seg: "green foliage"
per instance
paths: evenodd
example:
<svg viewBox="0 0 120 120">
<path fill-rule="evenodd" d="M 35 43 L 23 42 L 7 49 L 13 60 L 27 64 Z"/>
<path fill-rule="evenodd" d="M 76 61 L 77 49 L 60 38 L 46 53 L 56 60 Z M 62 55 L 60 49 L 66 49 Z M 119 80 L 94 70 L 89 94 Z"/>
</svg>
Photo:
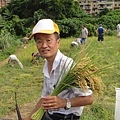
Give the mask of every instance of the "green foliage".
<svg viewBox="0 0 120 120">
<path fill-rule="evenodd" d="M 18 36 L 20 35 L 25 36 L 25 34 L 28 34 L 29 30 L 26 28 L 29 26 L 33 26 L 39 19 L 46 18 L 50 18 L 54 20 L 58 20 L 67 19 L 74 17 L 79 17 L 83 18 L 83 17 L 87 16 L 87 14 L 81 10 L 78 2 L 74 2 L 74 0 L 59 0 L 55 1 L 47 0 L 46 1 L 42 0 L 40 1 L 36 0 L 35 2 L 26 0 L 12 0 L 8 6 L 2 8 L 1 13 L 1 14 L 8 24 L 8 26 L 5 28 L 9 30 L 9 25 L 12 31 L 9 31 L 13 34 L 13 31 L 16 31 L 14 33 L 15 34 Z M 29 18 L 25 20 L 24 19 L 24 18 Z M 69 31 L 70 33 L 72 32 L 70 31 Z M 76 25 L 71 25 L 74 26 Z M 33 20 L 32 18 L 33 16 Z M 71 22 L 73 22 L 72 20 Z M 67 37 L 66 35 L 65 37 Z M 28 32 L 25 32 L 26 31 Z"/>
<path fill-rule="evenodd" d="M 100 12 L 98 16 L 100 17 L 107 14 L 109 11 L 109 9 L 107 8 L 105 8 L 101 11 Z"/>
<path fill-rule="evenodd" d="M 61 32 L 61 37 L 63 38 L 71 36 L 79 37 L 81 33 L 82 27 L 82 25 L 84 25 L 88 28 L 89 32 L 89 36 L 91 36 L 95 35 L 95 26 L 92 24 L 93 20 L 91 23 L 91 16 L 86 16 L 86 18 L 72 18 L 71 20 L 71 18 L 60 20 L 56 20 L 56 21 L 60 28 Z M 86 19 L 86 21 L 82 20 L 85 19 Z"/>
<path fill-rule="evenodd" d="M 19 36 L 26 36 L 30 35 L 30 28 L 34 28 L 33 27 L 37 22 L 40 19 L 46 18 L 50 18 L 58 22 L 59 25 L 61 30 L 61 36 L 64 37 L 68 37 L 73 36 L 78 37 L 81 29 L 81 24 L 83 24 L 88 27 L 89 32 L 89 36 L 93 36 L 96 35 L 95 31 L 97 28 L 99 24 L 103 24 L 103 27 L 107 30 L 106 34 L 109 35 L 115 35 L 116 25 L 118 24 L 120 16 L 120 10 L 109 10 L 106 8 L 100 12 L 101 13 L 97 16 L 94 16 L 88 15 L 85 11 L 81 10 L 78 2 L 73 0 L 57 0 L 53 1 L 49 0 L 44 0 L 38 1 L 40 0 L 35 0 L 34 2 L 31 0 L 11 0 L 10 4 L 4 7 L 0 10 L 1 16 L 2 14 L 2 21 L 4 20 L 5 22 L 1 22 L 0 25 L 0 29 L 6 29 L 12 34 Z"/>
<path fill-rule="evenodd" d="M 8 20 L 12 20 L 13 16 L 13 15 L 9 10 L 7 7 L 3 7 L 1 10 L 2 15 L 1 13 L 2 17 L 3 15 L 3 19 Z"/>
<path fill-rule="evenodd" d="M 61 32 L 61 37 L 75 36 L 77 36 L 81 33 L 79 33 L 80 31 L 80 29 L 82 24 L 80 20 L 78 19 L 72 19 L 68 18 L 70 19 L 66 19 L 55 21 L 59 24 Z M 76 35 L 77 33 L 78 35 Z"/>
<path fill-rule="evenodd" d="M 23 19 L 19 19 L 19 17 L 18 16 L 14 16 L 14 18 L 12 20 L 12 24 L 17 36 L 23 35 L 24 37 L 26 35 L 24 25 L 24 20 Z"/>
<path fill-rule="evenodd" d="M 5 25 L 6 23 L 2 16 L 0 14 L 0 32 L 1 30 Z"/>
<path fill-rule="evenodd" d="M 38 0 L 33 0 L 35 1 L 29 0 L 11 0 L 10 4 L 6 7 L 12 12 L 12 14 L 18 15 L 21 19 L 26 18 L 33 17 L 34 12 L 40 8 L 40 3 L 39 5 L 40 1 Z"/>
<path fill-rule="evenodd" d="M 40 19 L 45 18 L 46 18 L 47 14 L 46 16 L 46 12 L 45 12 L 41 9 L 40 9 L 34 12 L 34 23 L 37 23 Z"/>
<path fill-rule="evenodd" d="M 74 0 L 55 0 L 57 1 L 45 0 L 47 1 L 43 0 L 39 1 L 40 0 L 35 0 L 34 2 L 31 0 L 11 0 L 10 4 L 6 7 L 12 12 L 12 14 L 18 15 L 21 19 L 31 17 L 33 16 L 35 11 L 37 11 L 42 10 L 45 14 L 41 14 L 43 15 L 42 18 L 44 18 L 46 14 L 48 16 L 45 17 L 53 19 L 63 19 L 64 17 L 66 18 L 70 18 L 74 16 L 77 16 L 79 12 L 80 6 L 79 8 L 79 4 L 78 2 L 74 2 Z M 4 12 L 6 11 L 1 11 Z"/>
<path fill-rule="evenodd" d="M 5 30 L 5 31 L 2 30 L 0 34 L 0 61 L 4 59 L 15 52 L 16 50 L 21 44 L 20 40 L 15 36 L 11 35 L 8 31 Z"/>
<path fill-rule="evenodd" d="M 109 104 L 107 100 L 107 103 L 103 102 L 105 103 L 100 102 L 95 102 L 94 105 L 89 106 L 91 107 L 86 107 L 83 112 L 83 114 L 81 118 L 81 120 L 87 120 L 85 119 L 90 120 L 96 120 L 97 117 L 97 120 L 104 120 L 102 119 L 107 120 L 112 120 L 114 117 L 114 113 L 113 109 L 114 111 L 114 106 L 116 105 L 112 104 Z M 106 99 L 102 98 L 101 99 L 102 101 L 106 101 Z M 98 100 L 99 101 L 100 101 L 100 96 Z M 88 113 L 89 111 L 89 115 Z M 100 113 L 101 111 L 101 115 Z"/>
<path fill-rule="evenodd" d="M 88 36 L 95 36 L 95 32 L 96 30 L 95 25 L 92 24 L 88 22 L 88 24 L 85 24 L 86 28 L 87 28 L 89 33 L 88 32 Z"/>
<path fill-rule="evenodd" d="M 117 34 L 115 30 L 112 31 L 110 28 L 109 31 L 108 29 L 106 34 L 109 36 L 117 36 Z"/>
<path fill-rule="evenodd" d="M 67 18 L 78 17 L 81 12 L 82 14 L 82 9 L 81 11 L 79 5 L 76 1 L 75 3 L 74 0 L 55 0 L 57 1 L 45 0 L 47 1 L 42 0 L 41 2 L 40 0 L 40 7 L 36 12 L 35 10 L 34 17 L 35 19 L 36 17 L 35 21 L 40 19 L 43 18 L 50 18 L 54 20 L 61 20 Z"/>
<path fill-rule="evenodd" d="M 102 16 L 97 19 L 98 24 L 103 24 L 103 25 L 105 28 L 113 31 L 114 30 L 116 30 L 116 27 L 118 23 L 120 20 L 119 21 L 120 15 L 120 10 L 112 10 L 110 11 L 105 15 Z"/>
</svg>

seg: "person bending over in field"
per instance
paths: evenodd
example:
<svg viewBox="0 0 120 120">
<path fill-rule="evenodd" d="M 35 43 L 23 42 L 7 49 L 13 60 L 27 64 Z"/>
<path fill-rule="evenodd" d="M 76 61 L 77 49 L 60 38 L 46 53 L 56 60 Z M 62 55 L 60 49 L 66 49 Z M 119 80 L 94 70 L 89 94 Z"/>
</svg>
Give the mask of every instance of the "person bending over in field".
<svg viewBox="0 0 120 120">
<path fill-rule="evenodd" d="M 22 70 L 23 68 L 23 66 L 19 59 L 18 59 L 16 55 L 12 54 L 14 55 L 10 55 L 8 61 L 9 64 L 13 67 L 14 67 L 14 64 L 17 63 L 18 63 L 18 64 Z"/>
<path fill-rule="evenodd" d="M 70 47 L 79 47 L 79 46 L 81 43 L 81 38 L 76 38 L 73 42 L 72 40 Z"/>
<path fill-rule="evenodd" d="M 41 56 L 40 56 L 39 52 L 35 52 L 37 53 L 33 53 L 31 54 L 32 58 L 31 63 L 38 65 L 39 65 L 39 60 Z"/>
</svg>

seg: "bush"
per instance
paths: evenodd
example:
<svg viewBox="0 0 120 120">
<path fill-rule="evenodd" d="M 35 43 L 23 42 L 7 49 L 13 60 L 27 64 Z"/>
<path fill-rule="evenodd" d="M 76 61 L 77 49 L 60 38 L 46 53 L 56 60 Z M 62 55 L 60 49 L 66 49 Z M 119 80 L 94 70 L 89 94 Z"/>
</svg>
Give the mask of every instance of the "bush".
<svg viewBox="0 0 120 120">
<path fill-rule="evenodd" d="M 21 42 L 19 38 L 10 34 L 8 31 L 4 31 L 2 30 L 0 34 L 0 61 L 1 61 L 7 57 L 11 54 L 13 54 L 16 50 L 21 44 Z"/>
</svg>

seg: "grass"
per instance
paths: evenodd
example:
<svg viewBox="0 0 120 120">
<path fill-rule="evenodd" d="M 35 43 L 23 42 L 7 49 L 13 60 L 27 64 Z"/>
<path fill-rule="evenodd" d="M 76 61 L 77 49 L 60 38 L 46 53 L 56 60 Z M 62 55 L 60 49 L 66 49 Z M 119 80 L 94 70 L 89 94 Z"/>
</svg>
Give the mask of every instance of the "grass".
<svg viewBox="0 0 120 120">
<path fill-rule="evenodd" d="M 0 103 L 0 115 L 1 117 L 9 113 L 10 112 L 15 110 L 14 92 L 16 91 L 19 105 L 24 105 L 22 104 L 28 103 L 39 98 L 42 87 L 43 80 L 42 69 L 44 61 L 40 58 L 40 65 L 36 66 L 30 63 L 31 57 L 31 53 L 37 51 L 35 44 L 32 40 L 28 45 L 26 49 L 22 49 L 21 51 L 16 53 L 18 57 L 23 64 L 25 70 L 21 70 L 17 64 L 16 64 L 14 68 L 7 64 L 3 66 L 0 66 L 0 98 L 1 96 Z M 111 67 L 103 72 L 102 76 L 102 79 L 106 86 L 106 88 L 103 93 L 103 95 L 98 95 L 94 94 L 94 99 L 95 99 L 93 104 L 85 107 L 82 115 L 81 120 L 113 120 L 114 118 L 115 104 L 115 88 L 120 86 L 120 81 L 119 83 L 120 75 L 120 38 L 119 41 L 116 37 L 106 36 L 103 44 L 97 42 L 97 38 L 96 37 L 88 38 L 87 41 L 87 45 L 90 45 L 89 46 L 86 51 L 86 54 L 87 52 L 89 56 L 92 56 L 94 63 L 99 67 L 103 67 L 106 65 L 111 65 Z M 60 50 L 66 55 L 72 57 L 79 51 L 82 49 L 80 48 L 74 48 L 70 49 L 70 43 L 76 38 L 70 38 L 62 39 L 61 42 Z M 113 63 L 117 63 L 113 66 L 112 65 Z"/>
</svg>

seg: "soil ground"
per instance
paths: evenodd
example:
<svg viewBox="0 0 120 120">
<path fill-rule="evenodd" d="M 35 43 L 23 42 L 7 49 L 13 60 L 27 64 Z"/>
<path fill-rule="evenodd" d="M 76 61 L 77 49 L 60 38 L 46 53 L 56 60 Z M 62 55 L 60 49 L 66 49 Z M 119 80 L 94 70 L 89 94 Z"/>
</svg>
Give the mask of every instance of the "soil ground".
<svg viewBox="0 0 120 120">
<path fill-rule="evenodd" d="M 20 112 L 22 117 L 23 118 L 27 117 L 31 111 L 32 111 L 35 106 L 37 102 L 36 100 L 30 103 L 27 103 L 19 107 Z M 18 120 L 17 114 L 16 110 L 15 110 L 11 112 L 7 115 L 3 117 L 5 118 L 3 119 L 0 118 L 0 120 L 5 120 L 9 119 L 14 120 Z"/>
</svg>

